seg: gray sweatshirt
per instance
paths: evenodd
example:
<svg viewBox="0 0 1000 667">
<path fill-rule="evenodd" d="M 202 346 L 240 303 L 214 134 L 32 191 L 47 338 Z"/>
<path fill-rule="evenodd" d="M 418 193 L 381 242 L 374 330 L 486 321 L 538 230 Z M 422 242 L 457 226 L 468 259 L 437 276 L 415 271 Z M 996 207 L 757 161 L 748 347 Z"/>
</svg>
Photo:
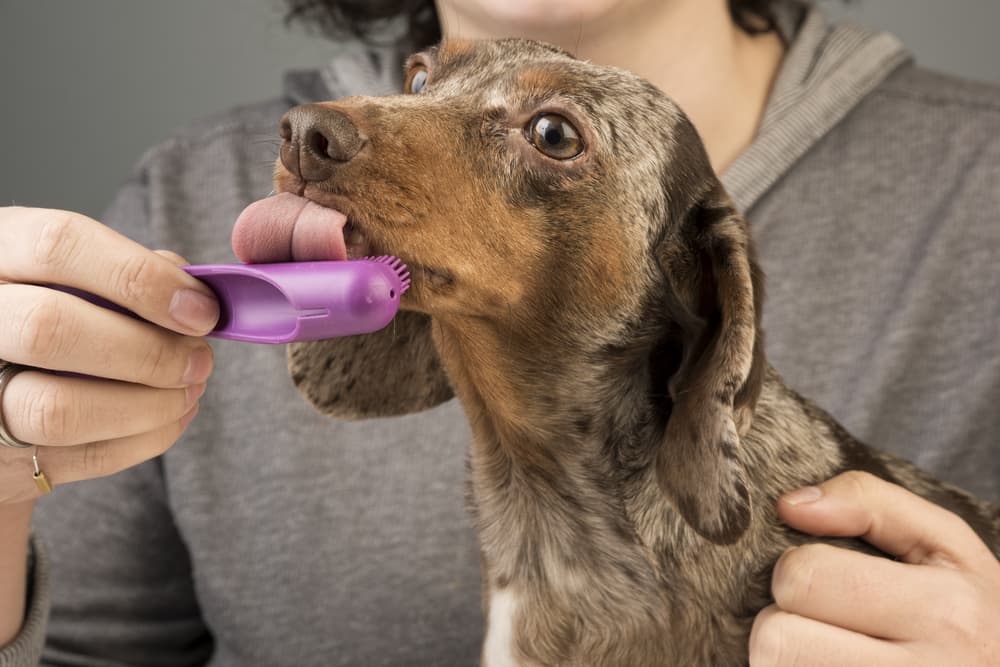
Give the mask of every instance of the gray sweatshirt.
<svg viewBox="0 0 1000 667">
<path fill-rule="evenodd" d="M 462 500 L 468 428 L 455 402 L 415 416 L 356 423 L 337 423 L 317 415 L 297 394 L 286 372 L 283 348 L 221 342 L 215 344 L 217 369 L 187 436 L 163 457 L 110 478 L 62 487 L 38 503 L 29 617 L 19 638 L 0 653 L 0 667 L 36 665 L 44 641 L 44 664 L 95 666 L 141 665 L 474 665 L 481 640 L 478 551 Z M 784 7 L 781 27 L 792 42 L 755 143 L 728 169 L 723 179 L 755 229 L 768 279 L 765 320 L 769 358 L 792 385 L 827 408 L 856 434 L 994 502 L 1000 501 L 1000 352 L 1000 90 L 934 74 L 914 66 L 897 39 L 849 25 L 827 26 L 819 10 Z M 283 97 L 201 123 L 146 154 L 104 219 L 148 246 L 171 248 L 195 263 L 233 261 L 228 241 L 231 225 L 244 205 L 269 193 L 277 119 L 292 104 L 353 94 L 399 90 L 399 53 L 357 48 L 320 71 L 291 74 Z"/>
</svg>

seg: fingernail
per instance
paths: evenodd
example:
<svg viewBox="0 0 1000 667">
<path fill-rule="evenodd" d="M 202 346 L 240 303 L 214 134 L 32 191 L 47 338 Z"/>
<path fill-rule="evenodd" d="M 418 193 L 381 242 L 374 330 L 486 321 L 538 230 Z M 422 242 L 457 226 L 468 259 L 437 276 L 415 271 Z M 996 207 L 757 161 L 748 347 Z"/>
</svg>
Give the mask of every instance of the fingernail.
<svg viewBox="0 0 1000 667">
<path fill-rule="evenodd" d="M 213 327 L 219 316 L 219 306 L 215 299 L 193 289 L 181 289 L 174 294 L 169 307 L 169 313 L 178 323 L 185 327 L 198 332 L 207 332 Z"/>
<path fill-rule="evenodd" d="M 200 345 L 191 352 L 186 370 L 182 379 L 182 383 L 190 385 L 199 384 L 205 382 L 208 378 L 212 371 L 213 359 L 211 349 L 206 345 Z"/>
<path fill-rule="evenodd" d="M 207 385 L 203 383 L 188 386 L 186 390 L 186 405 L 189 409 L 195 402 L 197 402 L 204 393 Z"/>
<path fill-rule="evenodd" d="M 816 486 L 808 486 L 796 490 L 783 496 L 781 500 L 787 504 L 794 506 L 811 503 L 820 499 L 823 495 L 822 490 Z"/>
</svg>

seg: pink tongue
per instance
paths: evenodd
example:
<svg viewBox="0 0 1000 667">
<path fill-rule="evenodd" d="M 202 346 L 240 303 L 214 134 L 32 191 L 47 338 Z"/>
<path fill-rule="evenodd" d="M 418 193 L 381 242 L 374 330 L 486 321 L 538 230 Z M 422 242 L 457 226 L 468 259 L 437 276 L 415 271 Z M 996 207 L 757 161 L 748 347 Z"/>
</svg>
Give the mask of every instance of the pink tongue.
<svg viewBox="0 0 1000 667">
<path fill-rule="evenodd" d="M 283 193 L 250 204 L 238 217 L 232 233 L 232 249 L 241 262 L 260 263 L 296 261 L 345 260 L 347 255 L 343 232 L 346 215 L 290 193 Z"/>
</svg>

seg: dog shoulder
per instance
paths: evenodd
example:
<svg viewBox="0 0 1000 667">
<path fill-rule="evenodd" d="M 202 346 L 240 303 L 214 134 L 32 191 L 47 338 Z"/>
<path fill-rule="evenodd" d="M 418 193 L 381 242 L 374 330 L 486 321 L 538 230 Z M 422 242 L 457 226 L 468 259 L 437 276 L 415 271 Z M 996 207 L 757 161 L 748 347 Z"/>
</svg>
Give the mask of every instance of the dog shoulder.
<svg viewBox="0 0 1000 667">
<path fill-rule="evenodd" d="M 819 429 L 829 434 L 839 452 L 840 462 L 833 474 L 856 470 L 870 473 L 880 478 L 903 487 L 961 517 L 1000 558 L 1000 508 L 957 487 L 937 479 L 906 460 L 867 445 L 856 438 L 829 414 L 792 390 L 787 391 Z"/>
</svg>

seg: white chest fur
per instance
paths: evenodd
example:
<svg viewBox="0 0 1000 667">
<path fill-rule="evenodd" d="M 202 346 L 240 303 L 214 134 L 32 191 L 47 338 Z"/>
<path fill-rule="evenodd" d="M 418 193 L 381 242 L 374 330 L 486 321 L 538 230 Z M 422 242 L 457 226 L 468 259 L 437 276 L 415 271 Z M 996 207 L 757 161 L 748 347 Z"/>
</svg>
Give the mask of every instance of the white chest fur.
<svg viewBox="0 0 1000 667">
<path fill-rule="evenodd" d="M 513 652 L 513 619 L 517 609 L 517 600 L 511 589 L 491 590 L 487 629 L 483 653 L 483 663 L 485 667 L 517 667 Z"/>
</svg>

